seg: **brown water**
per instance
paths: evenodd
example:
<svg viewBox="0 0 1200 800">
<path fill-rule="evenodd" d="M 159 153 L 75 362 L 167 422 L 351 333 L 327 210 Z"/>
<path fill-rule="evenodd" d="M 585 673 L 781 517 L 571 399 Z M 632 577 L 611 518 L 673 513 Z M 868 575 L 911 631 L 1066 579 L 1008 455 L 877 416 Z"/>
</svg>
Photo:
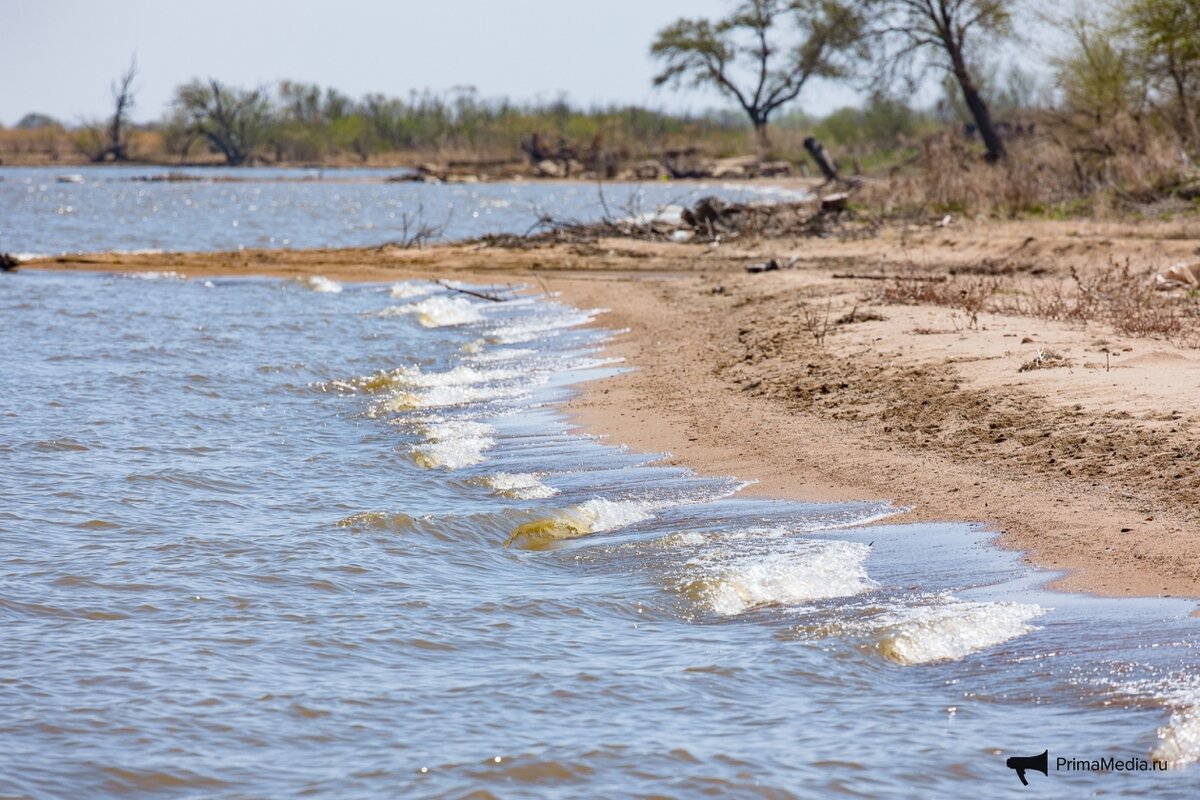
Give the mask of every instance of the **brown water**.
<svg viewBox="0 0 1200 800">
<path fill-rule="evenodd" d="M 732 497 L 738 481 L 702 479 L 571 431 L 555 406 L 578 381 L 614 370 L 596 349 L 603 334 L 577 327 L 592 315 L 539 299 L 488 305 L 417 283 L 391 287 L 23 273 L 0 278 L 0 310 L 10 344 L 0 357 L 0 797 L 663 797 L 1196 796 L 1200 734 L 1197 627 L 1187 602 L 1101 600 L 1040 590 L 1042 579 L 968 525 L 887 525 L 887 505 L 772 502 Z M 1152 758 L 1172 764 L 1167 772 L 1055 772 L 1055 757 Z M 1005 759 L 1050 750 L 1051 772 L 1022 787 Z"/>
</svg>

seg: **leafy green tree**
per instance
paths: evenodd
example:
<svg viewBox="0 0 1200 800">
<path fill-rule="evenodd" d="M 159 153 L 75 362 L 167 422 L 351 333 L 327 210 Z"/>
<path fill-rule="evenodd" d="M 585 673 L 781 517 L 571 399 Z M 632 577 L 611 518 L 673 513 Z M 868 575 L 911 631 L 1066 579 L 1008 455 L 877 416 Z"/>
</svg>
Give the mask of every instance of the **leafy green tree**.
<svg viewBox="0 0 1200 800">
<path fill-rule="evenodd" d="M 660 31 L 651 47 L 651 55 L 665 65 L 654 79 L 655 86 L 689 84 L 696 87 L 711 86 L 737 102 L 753 125 L 761 152 L 769 150 L 768 123 L 773 112 L 796 99 L 812 77 L 840 77 L 847 73 L 847 58 L 861 47 L 859 17 L 838 0 L 740 0 L 729 15 L 716 21 L 701 19 L 681 19 Z"/>
<path fill-rule="evenodd" d="M 1105 124 L 1119 115 L 1134 113 L 1142 106 L 1145 93 L 1145 76 L 1136 53 L 1124 43 L 1114 30 L 1085 16 L 1078 16 L 1064 21 L 1073 38 L 1072 46 L 1056 61 L 1057 80 L 1065 110 L 1081 115 L 1092 124 Z"/>
<path fill-rule="evenodd" d="M 1191 146 L 1200 145 L 1200 131 L 1197 127 L 1196 110 L 1193 99 L 1200 88 L 1200 0 L 1133 0 L 1119 10 L 1119 16 L 1141 58 L 1147 76 L 1162 94 L 1171 98 L 1179 132 Z"/>
</svg>

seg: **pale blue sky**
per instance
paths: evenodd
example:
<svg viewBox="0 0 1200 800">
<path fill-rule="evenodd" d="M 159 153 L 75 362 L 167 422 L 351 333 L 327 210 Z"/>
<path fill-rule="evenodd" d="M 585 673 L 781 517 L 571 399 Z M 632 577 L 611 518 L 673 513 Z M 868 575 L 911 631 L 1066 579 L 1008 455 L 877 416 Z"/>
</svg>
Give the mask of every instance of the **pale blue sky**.
<svg viewBox="0 0 1200 800">
<path fill-rule="evenodd" d="M 284 78 L 333 86 L 356 98 L 369 91 L 406 96 L 409 91 L 471 85 L 486 97 L 506 96 L 516 100 L 554 99 L 562 91 L 577 103 L 631 102 L 679 110 L 725 106 L 717 95 L 653 89 L 649 83 L 655 68 L 646 51 L 656 31 L 680 16 L 717 16 L 731 6 L 728 0 L 339 0 L 0 0 L 0 28 L 5 34 L 0 69 L 0 123 L 11 125 L 30 110 L 47 113 L 70 122 L 111 113 L 109 86 L 135 51 L 141 71 L 134 117 L 138 120 L 156 119 L 164 112 L 175 86 L 193 77 L 212 77 L 238 85 L 272 84 Z M 812 84 L 797 106 L 819 114 L 853 101 L 853 94 L 844 88 Z"/>
</svg>

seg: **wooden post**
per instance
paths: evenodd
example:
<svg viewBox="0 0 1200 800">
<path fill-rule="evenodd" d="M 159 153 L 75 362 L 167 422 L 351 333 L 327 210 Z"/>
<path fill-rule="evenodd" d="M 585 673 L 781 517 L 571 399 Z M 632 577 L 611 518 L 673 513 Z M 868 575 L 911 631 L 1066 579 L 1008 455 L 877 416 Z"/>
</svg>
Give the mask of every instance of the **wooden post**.
<svg viewBox="0 0 1200 800">
<path fill-rule="evenodd" d="M 815 137 L 809 136 L 803 142 L 803 146 L 820 169 L 827 182 L 837 181 L 839 177 L 835 167 L 830 163 L 825 154 L 823 147 Z"/>
</svg>

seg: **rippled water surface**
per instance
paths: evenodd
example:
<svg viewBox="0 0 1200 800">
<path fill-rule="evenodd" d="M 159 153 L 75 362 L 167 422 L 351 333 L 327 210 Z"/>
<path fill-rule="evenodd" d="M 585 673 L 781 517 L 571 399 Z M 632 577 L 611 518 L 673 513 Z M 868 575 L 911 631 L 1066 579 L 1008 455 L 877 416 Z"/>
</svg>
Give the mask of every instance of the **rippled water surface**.
<svg viewBox="0 0 1200 800">
<path fill-rule="evenodd" d="M 675 210 L 707 194 L 736 199 L 795 197 L 794 191 L 752 184 L 650 182 L 645 184 L 566 182 L 527 182 L 433 185 L 383 182 L 396 170 L 198 169 L 173 170 L 201 179 L 193 182 L 149 182 L 134 179 L 167 173 L 167 169 L 148 167 L 72 167 L 64 168 L 0 168 L 0 252 L 39 256 L 73 252 L 161 250 L 230 250 L 243 248 L 371 246 L 410 236 L 421 223 L 440 229 L 441 238 L 456 239 L 492 233 L 525 233 L 545 214 L 563 220 L 585 220 L 655 213 L 660 209 Z"/>
<path fill-rule="evenodd" d="M 0 797 L 741 797 L 1196 796 L 1200 750 L 1200 687 L 1192 604 L 1170 601 L 1108 601 L 1045 592 L 1015 556 L 991 550 L 986 533 L 961 525 L 889 525 L 884 504 L 807 504 L 738 498 L 736 479 L 703 479 L 572 431 L 557 407 L 574 382 L 618 369 L 597 350 L 603 332 L 580 326 L 594 315 L 538 296 L 491 304 L 422 283 L 370 286 L 247 280 L 201 281 L 30 272 L 0 276 L 0 308 L 8 344 L 0 357 Z M 1078 758 L 1159 758 L 1173 767 L 1156 773 L 1032 773 L 1024 790 L 1004 759 L 1043 751 Z"/>
</svg>

